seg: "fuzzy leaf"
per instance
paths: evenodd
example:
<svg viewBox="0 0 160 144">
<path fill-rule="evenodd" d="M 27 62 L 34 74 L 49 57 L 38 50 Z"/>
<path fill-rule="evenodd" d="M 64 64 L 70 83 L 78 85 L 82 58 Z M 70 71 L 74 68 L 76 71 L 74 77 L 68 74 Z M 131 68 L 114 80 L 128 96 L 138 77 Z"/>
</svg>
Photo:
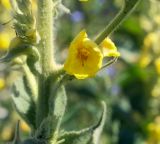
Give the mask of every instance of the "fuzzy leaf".
<svg viewBox="0 0 160 144">
<path fill-rule="evenodd" d="M 53 137 L 53 136 L 56 132 L 56 136 L 58 135 L 62 119 L 65 111 L 67 100 L 66 94 L 65 91 L 64 86 L 60 86 L 62 87 L 59 87 L 57 93 L 55 97 L 51 97 L 50 102 L 49 100 L 50 108 L 48 117 L 44 119 L 40 127 L 37 131 L 36 135 L 37 139 L 47 139 Z M 54 105 L 53 103 L 54 101 Z"/>
<path fill-rule="evenodd" d="M 92 137 L 93 129 L 91 128 L 86 128 L 88 129 L 84 129 L 80 131 L 77 131 L 67 132 L 61 136 L 59 140 L 61 141 L 64 140 L 64 144 L 88 144 L 88 142 L 90 142 Z"/>
<path fill-rule="evenodd" d="M 22 41 L 31 44 L 29 45 L 34 45 L 36 43 L 37 45 L 37 40 L 38 36 L 37 35 L 37 31 L 35 25 L 35 18 L 32 12 L 31 3 L 31 1 L 29 0 L 11 0 L 11 3 L 14 10 L 13 17 L 14 15 L 14 21 L 13 26 L 16 32 L 16 35 L 20 38 L 21 38 Z"/>
<path fill-rule="evenodd" d="M 55 101 L 54 108 L 54 116 L 61 121 L 62 118 L 64 114 L 66 108 L 67 98 L 66 93 L 64 87 L 65 86 L 61 86 L 58 91 L 57 94 Z"/>
<path fill-rule="evenodd" d="M 0 59 L 0 62 L 8 62 L 17 57 L 22 55 L 26 55 L 30 58 L 35 62 L 35 61 L 39 60 L 39 53 L 37 49 L 38 48 L 33 47 L 35 46 L 22 45 L 21 46 L 17 46 L 17 47 L 10 50 L 7 55 Z"/>
<path fill-rule="evenodd" d="M 22 13 L 31 13 L 31 4 L 30 0 L 16 0 L 16 3 L 19 9 Z"/>
<path fill-rule="evenodd" d="M 100 137 L 103 130 L 104 124 L 105 126 L 106 116 L 106 111 L 107 113 L 106 109 L 107 110 L 105 102 L 102 102 L 103 112 L 100 120 L 96 127 L 94 129 L 92 139 L 92 143 L 95 144 L 99 144 Z"/>
<path fill-rule="evenodd" d="M 61 144 L 99 144 L 99 141 L 100 135 L 103 129 L 105 123 L 106 117 L 106 105 L 103 101 L 102 106 L 103 104 L 103 112 L 101 117 L 99 121 L 96 125 L 86 129 L 79 131 L 67 132 L 61 135 L 59 139 L 60 141 L 64 140 L 64 143 Z"/>
<path fill-rule="evenodd" d="M 24 84 L 24 80 L 21 76 L 21 78 L 17 79 L 13 86 L 13 93 L 12 97 L 15 107 L 17 111 L 24 120 L 33 128 L 35 128 L 36 124 L 35 123 L 35 104 L 31 96 L 29 91 L 27 91 L 25 86 Z"/>
</svg>

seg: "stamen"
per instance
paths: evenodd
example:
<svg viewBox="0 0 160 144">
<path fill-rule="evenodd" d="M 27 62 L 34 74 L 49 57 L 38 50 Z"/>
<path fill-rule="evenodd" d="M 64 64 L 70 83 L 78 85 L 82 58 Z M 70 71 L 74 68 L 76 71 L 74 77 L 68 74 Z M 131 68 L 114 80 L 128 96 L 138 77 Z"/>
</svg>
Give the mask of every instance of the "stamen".
<svg viewBox="0 0 160 144">
<path fill-rule="evenodd" d="M 79 48 L 78 51 L 77 57 L 81 60 L 82 64 L 83 67 L 86 60 L 87 60 L 90 52 L 85 48 Z"/>
</svg>

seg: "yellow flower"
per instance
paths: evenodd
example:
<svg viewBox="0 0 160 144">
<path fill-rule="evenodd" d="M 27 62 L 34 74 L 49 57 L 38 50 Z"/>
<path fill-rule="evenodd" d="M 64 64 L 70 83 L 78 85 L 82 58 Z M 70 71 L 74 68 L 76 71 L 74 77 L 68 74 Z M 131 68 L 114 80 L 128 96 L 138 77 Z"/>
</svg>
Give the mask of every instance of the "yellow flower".
<svg viewBox="0 0 160 144">
<path fill-rule="evenodd" d="M 34 13 L 37 9 L 37 0 L 33 0 L 31 2 L 33 11 Z"/>
<path fill-rule="evenodd" d="M 144 39 L 144 43 L 143 41 L 144 45 L 144 50 L 145 52 L 149 50 L 156 41 L 157 35 L 158 34 L 151 32 L 153 33 L 149 33 Z"/>
<path fill-rule="evenodd" d="M 4 89 L 5 87 L 5 80 L 2 78 L 0 78 L 0 90 Z"/>
<path fill-rule="evenodd" d="M 9 141 L 7 140 L 11 139 L 12 135 L 12 128 L 8 126 L 5 127 L 5 129 L 4 127 L 2 131 L 1 129 L 1 133 L 0 138 L 4 141 Z"/>
<path fill-rule="evenodd" d="M 101 69 L 103 56 L 97 44 L 92 41 L 88 38 L 85 29 L 78 34 L 78 35 L 71 43 L 69 49 L 69 54 L 67 59 L 64 65 L 64 69 L 68 74 L 73 75 L 78 79 L 83 79 L 94 76 L 99 69 Z"/>
<path fill-rule="evenodd" d="M 5 8 L 7 9 L 11 9 L 11 7 L 10 0 L 0 0 L 0 1 Z"/>
<path fill-rule="evenodd" d="M 154 142 L 158 144 L 158 143 L 160 140 L 160 124 L 158 123 L 153 122 L 148 125 L 149 136 L 149 140 L 153 142 L 154 144 Z"/>
<path fill-rule="evenodd" d="M 30 130 L 30 128 L 26 122 L 22 121 L 21 120 L 20 128 L 21 128 L 23 132 L 29 132 Z"/>
<path fill-rule="evenodd" d="M 7 50 L 9 46 L 10 42 L 10 38 L 9 34 L 3 32 L 1 33 L 0 34 L 0 50 Z"/>
<path fill-rule="evenodd" d="M 139 60 L 140 67 L 144 68 L 148 66 L 150 63 L 152 59 L 152 57 L 149 53 L 146 53 L 142 54 Z"/>
<path fill-rule="evenodd" d="M 81 2 L 87 2 L 89 0 L 78 0 Z"/>
<path fill-rule="evenodd" d="M 117 50 L 116 46 L 115 45 L 112 41 L 111 39 L 107 38 L 105 38 L 100 45 L 100 46 L 102 49 L 102 50 L 104 57 L 119 57 L 120 55 L 120 54 Z"/>
<path fill-rule="evenodd" d="M 156 59 L 155 62 L 154 62 L 157 73 L 160 75 L 160 57 Z"/>
</svg>

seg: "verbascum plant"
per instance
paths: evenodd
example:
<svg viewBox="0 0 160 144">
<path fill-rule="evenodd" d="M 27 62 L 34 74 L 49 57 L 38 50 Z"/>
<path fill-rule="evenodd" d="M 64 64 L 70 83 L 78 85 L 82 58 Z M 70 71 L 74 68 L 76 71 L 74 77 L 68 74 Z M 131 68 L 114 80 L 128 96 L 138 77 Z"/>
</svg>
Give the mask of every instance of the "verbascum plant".
<svg viewBox="0 0 160 144">
<path fill-rule="evenodd" d="M 55 37 L 54 24 L 60 15 L 59 13 L 65 12 L 69 13 L 69 10 L 62 4 L 62 0 L 37 0 L 37 17 L 33 16 L 30 0 L 11 0 L 12 4 L 14 16 L 13 15 L 14 22 L 13 26 L 17 36 L 10 42 L 9 51 L 5 57 L 1 58 L 0 62 L 9 62 L 13 65 L 18 65 L 23 73 L 24 74 L 14 82 L 12 89 L 12 97 L 14 104 L 16 110 L 23 119 L 27 122 L 31 129 L 31 136 L 25 140 L 20 139 L 19 121 L 17 125 L 14 139 L 12 144 L 99 144 L 100 136 L 104 126 L 106 117 L 106 106 L 105 102 L 102 102 L 103 111 L 101 117 L 96 123 L 89 127 L 78 131 L 67 131 L 61 127 L 62 121 L 65 111 L 67 103 L 67 97 L 65 89 L 65 84 L 73 79 L 77 80 L 95 76 L 97 72 L 115 62 L 120 55 L 114 43 L 108 37 L 126 17 L 130 13 L 140 0 L 125 0 L 121 11 L 101 33 L 97 36 L 96 40 L 91 40 L 88 36 L 86 30 L 82 30 L 71 43 L 69 47 L 69 53 L 64 65 L 61 65 L 56 62 L 55 55 L 55 48 L 56 46 L 54 42 Z M 105 65 L 103 62 L 104 57 L 110 57 L 110 59 Z"/>
</svg>

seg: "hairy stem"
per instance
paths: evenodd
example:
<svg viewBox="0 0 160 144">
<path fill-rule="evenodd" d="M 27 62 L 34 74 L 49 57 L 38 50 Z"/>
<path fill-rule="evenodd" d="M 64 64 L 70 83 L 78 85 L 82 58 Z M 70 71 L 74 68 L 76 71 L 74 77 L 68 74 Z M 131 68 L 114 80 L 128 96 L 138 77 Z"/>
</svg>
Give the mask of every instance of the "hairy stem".
<svg viewBox="0 0 160 144">
<path fill-rule="evenodd" d="M 37 26 L 40 37 L 41 38 L 38 49 L 39 49 L 41 61 L 40 62 L 41 71 L 41 75 L 39 78 L 39 92 L 37 108 L 37 118 L 36 122 L 38 128 L 39 126 L 43 120 L 48 114 L 48 109 L 49 111 L 48 104 L 49 95 L 50 87 L 50 82 L 49 78 L 51 73 L 56 70 L 56 63 L 53 56 L 54 52 L 54 46 L 53 41 L 54 37 L 53 28 L 53 1 L 51 0 L 38 0 L 38 9 Z"/>
<path fill-rule="evenodd" d="M 99 44 L 110 34 L 115 31 L 118 27 L 123 21 L 124 20 L 126 19 L 129 14 L 133 11 L 136 6 L 141 0 L 124 0 L 123 6 L 122 7 L 120 11 L 115 17 L 105 28 L 97 37 L 95 40 L 96 43 Z"/>
<path fill-rule="evenodd" d="M 52 0 L 38 0 L 38 23 L 37 25 L 41 40 L 40 39 L 39 47 L 38 47 L 40 52 L 41 58 L 41 63 L 42 73 L 48 74 L 49 73 L 55 68 L 56 68 L 56 65 L 53 57 L 54 51 L 53 38 L 54 40 L 53 33 L 53 4 Z"/>
</svg>

